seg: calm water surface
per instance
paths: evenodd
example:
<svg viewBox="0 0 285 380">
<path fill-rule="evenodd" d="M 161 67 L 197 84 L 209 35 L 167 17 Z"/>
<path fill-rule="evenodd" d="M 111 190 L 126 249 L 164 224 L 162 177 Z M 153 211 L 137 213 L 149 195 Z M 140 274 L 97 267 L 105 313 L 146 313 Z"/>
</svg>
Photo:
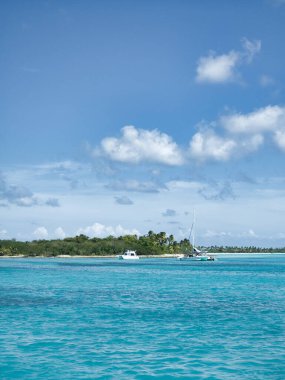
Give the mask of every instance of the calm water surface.
<svg viewBox="0 0 285 380">
<path fill-rule="evenodd" d="M 271 256 L 267 257 L 245 258 L 222 258 L 214 262 L 202 262 L 180 261 L 173 259 L 144 259 L 137 262 L 127 262 L 114 259 L 0 259 L 0 380 L 19 379 L 23 380 L 40 379 L 175 379 L 285 379 L 285 256 Z"/>
</svg>

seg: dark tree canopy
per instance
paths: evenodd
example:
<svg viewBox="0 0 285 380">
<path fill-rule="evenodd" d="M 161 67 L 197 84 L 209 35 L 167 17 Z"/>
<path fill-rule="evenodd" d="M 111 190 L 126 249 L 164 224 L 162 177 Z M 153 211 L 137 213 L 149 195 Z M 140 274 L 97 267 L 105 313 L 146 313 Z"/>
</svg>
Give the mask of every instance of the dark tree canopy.
<svg viewBox="0 0 285 380">
<path fill-rule="evenodd" d="M 188 239 L 184 239 L 180 241 L 176 241 L 173 235 L 168 235 L 164 232 L 157 233 L 150 231 L 145 235 L 141 236 L 133 235 L 128 235 L 116 237 L 110 236 L 103 238 L 96 237 L 92 238 L 82 234 L 74 237 L 69 237 L 62 240 L 36 240 L 29 242 L 21 242 L 14 239 L 8 240 L 0 240 L 0 256 L 15 256 L 19 255 L 30 256 L 38 256 L 55 257 L 60 255 L 81 256 L 111 256 L 119 254 L 128 249 L 136 250 L 139 255 L 156 255 L 186 253 L 192 251 L 192 245 Z M 231 253 L 240 252 L 248 253 L 279 252 L 284 252 L 285 248 L 263 248 L 252 246 L 246 247 L 212 246 L 210 247 L 197 247 L 200 248 L 206 248 L 209 253 L 220 253 L 227 252 Z"/>
</svg>

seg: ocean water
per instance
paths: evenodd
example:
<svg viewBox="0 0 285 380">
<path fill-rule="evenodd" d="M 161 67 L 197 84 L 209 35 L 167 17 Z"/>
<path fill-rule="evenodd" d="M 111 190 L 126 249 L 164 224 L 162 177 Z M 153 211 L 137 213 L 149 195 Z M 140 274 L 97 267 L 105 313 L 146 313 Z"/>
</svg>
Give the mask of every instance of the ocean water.
<svg viewBox="0 0 285 380">
<path fill-rule="evenodd" d="M 62 380 L 75 379 L 241 379 L 285 379 L 285 256 L 271 256 L 250 258 L 222 258 L 214 262 L 179 261 L 174 259 L 143 259 L 136 262 L 127 262 L 114 259 L 0 259 L 0 380 L 19 379 L 23 380 L 42 379 Z"/>
</svg>

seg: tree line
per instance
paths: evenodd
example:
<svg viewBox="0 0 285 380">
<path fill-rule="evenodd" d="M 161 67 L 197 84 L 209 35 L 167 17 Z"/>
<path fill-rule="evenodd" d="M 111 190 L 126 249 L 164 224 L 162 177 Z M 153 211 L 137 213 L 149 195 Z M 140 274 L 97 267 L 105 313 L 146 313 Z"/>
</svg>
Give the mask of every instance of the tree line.
<svg viewBox="0 0 285 380">
<path fill-rule="evenodd" d="M 126 235 L 117 237 L 111 236 L 100 238 L 96 237 L 92 238 L 82 234 L 74 237 L 70 237 L 60 240 L 37 240 L 24 242 L 16 241 L 15 239 L 9 240 L 0 240 L 0 256 L 15 256 L 19 255 L 30 256 L 40 256 L 55 257 L 60 255 L 81 256 L 109 256 L 121 254 L 127 249 L 136 250 L 138 255 L 154 255 L 173 254 L 190 251 L 192 250 L 192 246 L 188 239 L 184 239 L 178 242 L 175 240 L 173 235 L 168 235 L 164 232 L 155 233 L 150 230 L 146 235 L 142 236 L 132 235 Z"/>
<path fill-rule="evenodd" d="M 192 251 L 192 246 L 188 238 L 180 241 L 176 241 L 173 235 L 168 235 L 164 232 L 157 233 L 150 231 L 145 235 L 141 236 L 133 235 L 128 235 L 116 237 L 112 236 L 101 238 L 96 237 L 92 238 L 82 234 L 74 237 L 70 237 L 60 240 L 38 240 L 22 242 L 14 239 L 10 240 L 0 240 L 0 256 L 14 256 L 21 255 L 29 257 L 41 256 L 54 257 L 62 255 L 79 256 L 111 256 L 120 254 L 129 249 L 136 250 L 138 255 L 156 255 L 188 253 Z M 263 248 L 252 246 L 245 247 L 233 246 L 212 246 L 208 247 L 198 247 L 206 250 L 210 253 L 221 253 L 225 252 L 232 253 L 240 252 L 247 253 L 262 253 L 273 252 L 271 253 L 285 252 L 285 248 Z"/>
</svg>

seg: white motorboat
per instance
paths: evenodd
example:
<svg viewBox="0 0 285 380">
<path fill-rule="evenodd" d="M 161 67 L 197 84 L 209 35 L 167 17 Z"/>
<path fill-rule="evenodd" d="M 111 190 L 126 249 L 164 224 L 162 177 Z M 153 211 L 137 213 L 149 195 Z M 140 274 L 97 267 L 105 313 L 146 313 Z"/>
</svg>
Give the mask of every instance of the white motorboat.
<svg viewBox="0 0 285 380">
<path fill-rule="evenodd" d="M 135 260 L 139 259 L 139 256 L 137 254 L 135 250 L 129 250 L 125 251 L 123 254 L 116 256 L 120 259 L 127 260 Z"/>
</svg>

